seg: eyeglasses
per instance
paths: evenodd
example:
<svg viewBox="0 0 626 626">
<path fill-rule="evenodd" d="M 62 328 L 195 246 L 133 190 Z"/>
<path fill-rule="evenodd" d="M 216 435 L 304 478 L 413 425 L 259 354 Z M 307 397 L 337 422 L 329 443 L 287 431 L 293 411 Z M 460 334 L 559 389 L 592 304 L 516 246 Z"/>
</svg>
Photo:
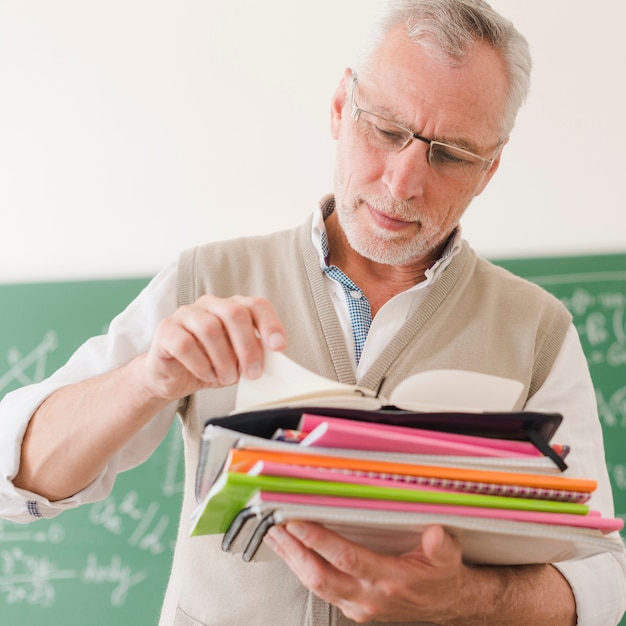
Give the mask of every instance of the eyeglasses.
<svg viewBox="0 0 626 626">
<path fill-rule="evenodd" d="M 356 102 L 356 89 L 357 79 L 356 75 L 352 73 L 351 94 L 351 114 L 360 129 L 360 133 L 368 144 L 374 148 L 390 152 L 398 152 L 404 149 L 415 139 L 428 144 L 428 162 L 435 172 L 442 176 L 458 180 L 470 180 L 489 170 L 503 145 L 503 141 L 500 141 L 493 157 L 489 159 L 480 156 L 459 147 L 424 137 L 393 121 L 367 111 L 359 107 Z"/>
</svg>

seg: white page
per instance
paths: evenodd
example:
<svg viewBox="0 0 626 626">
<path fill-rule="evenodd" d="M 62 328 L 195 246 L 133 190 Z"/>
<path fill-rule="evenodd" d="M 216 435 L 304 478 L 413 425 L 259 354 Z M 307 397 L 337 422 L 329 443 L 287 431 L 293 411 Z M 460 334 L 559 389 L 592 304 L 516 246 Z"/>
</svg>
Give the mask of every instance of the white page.
<svg viewBox="0 0 626 626">
<path fill-rule="evenodd" d="M 493 411 L 512 411 L 525 386 L 518 381 L 487 374 L 462 370 L 445 370 L 441 369 L 422 372 L 403 380 L 393 391 L 390 397 L 390 403 L 407 410 L 476 412 Z"/>
<path fill-rule="evenodd" d="M 491 375 L 461 370 L 434 370 L 418 373 L 402 381 L 394 390 L 388 402 L 404 409 L 423 411 L 511 411 L 523 390 L 522 382 Z M 303 367 L 279 352 L 266 350 L 264 371 L 260 379 L 250 380 L 242 377 L 238 387 L 235 411 L 240 412 L 270 405 L 289 405 L 304 404 L 334 406 L 359 406 L 363 408 L 377 408 L 379 402 L 373 398 L 374 393 L 362 390 L 365 394 L 371 394 L 371 398 L 358 398 L 356 387 L 325 378 Z"/>
<path fill-rule="evenodd" d="M 280 352 L 265 350 L 264 358 L 265 360 L 263 373 L 260 378 L 253 380 L 242 377 L 238 386 L 235 411 L 239 412 L 269 404 L 289 404 L 290 400 L 332 396 L 345 396 L 352 397 L 356 396 L 355 387 L 326 378 L 315 373 L 298 364 Z"/>
</svg>

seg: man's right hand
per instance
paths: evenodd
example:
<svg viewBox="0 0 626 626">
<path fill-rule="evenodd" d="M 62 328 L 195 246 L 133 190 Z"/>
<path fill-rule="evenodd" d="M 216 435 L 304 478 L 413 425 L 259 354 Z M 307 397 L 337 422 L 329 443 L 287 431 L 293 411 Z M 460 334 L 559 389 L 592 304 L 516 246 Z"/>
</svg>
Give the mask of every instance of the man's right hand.
<svg viewBox="0 0 626 626">
<path fill-rule="evenodd" d="M 153 397 L 163 400 L 177 400 L 203 388 L 225 387 L 236 383 L 241 375 L 253 379 L 261 375 L 263 367 L 263 347 L 281 351 L 286 345 L 286 332 L 271 303 L 263 298 L 236 296 L 226 298 L 204 295 L 193 304 L 180 307 L 173 315 L 163 320 L 158 327 L 145 361 L 145 387 Z"/>
</svg>

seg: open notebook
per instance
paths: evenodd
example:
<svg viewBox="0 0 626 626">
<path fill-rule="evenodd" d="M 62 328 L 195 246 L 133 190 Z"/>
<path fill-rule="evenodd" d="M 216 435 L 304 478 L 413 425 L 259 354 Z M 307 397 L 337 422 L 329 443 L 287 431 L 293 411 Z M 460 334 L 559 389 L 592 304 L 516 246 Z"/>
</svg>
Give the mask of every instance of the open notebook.
<svg viewBox="0 0 626 626">
<path fill-rule="evenodd" d="M 311 371 L 294 362 L 282 353 L 266 350 L 263 374 L 260 378 L 253 380 L 242 378 L 238 386 L 235 412 L 241 412 L 287 406 L 324 406 L 375 409 L 387 406 L 416 411 L 499 411 L 512 410 L 523 389 L 522 382 L 491 375 L 461 370 L 436 370 L 421 372 L 407 378 L 395 388 L 389 398 L 381 397 L 371 390 L 330 380 Z"/>
</svg>

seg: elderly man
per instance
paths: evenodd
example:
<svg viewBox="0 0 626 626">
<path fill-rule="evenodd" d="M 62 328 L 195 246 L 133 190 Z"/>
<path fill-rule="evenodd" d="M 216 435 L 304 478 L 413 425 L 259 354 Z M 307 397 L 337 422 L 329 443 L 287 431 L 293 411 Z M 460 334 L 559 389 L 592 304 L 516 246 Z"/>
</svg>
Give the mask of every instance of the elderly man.
<svg viewBox="0 0 626 626">
<path fill-rule="evenodd" d="M 8 396 L 2 405 L 2 445 L 13 452 L 1 464 L 5 515 L 20 520 L 52 516 L 69 507 L 107 496 L 116 473 L 145 459 L 165 435 L 176 412 L 180 412 L 185 441 L 187 479 L 179 536 L 161 623 L 166 624 L 417 624 L 617 624 L 624 609 L 624 560 L 604 554 L 578 562 L 528 566 L 479 567 L 464 563 L 457 542 L 439 526 L 428 527 L 416 549 L 401 556 L 381 555 L 339 537 L 324 527 L 302 521 L 271 529 L 266 540 L 283 560 L 247 564 L 219 552 L 219 537 L 189 538 L 189 515 L 194 506 L 193 480 L 202 421 L 232 410 L 238 377 L 257 378 L 263 371 L 263 347 L 283 351 L 325 376 L 373 387 L 384 378 L 384 394 L 410 373 L 433 368 L 460 368 L 512 377 L 525 383 L 521 406 L 564 413 L 563 438 L 572 444 L 571 471 L 599 480 L 594 506 L 610 516 L 612 505 L 592 387 L 578 339 L 565 309 L 551 296 L 478 258 L 461 236 L 460 219 L 473 198 L 483 190 L 497 169 L 517 111 L 526 94 L 530 64 L 525 40 L 482 0 L 405 0 L 389 3 L 357 64 L 343 74 L 331 104 L 331 130 L 338 147 L 334 191 L 302 228 L 265 237 L 206 245 L 183 254 L 175 267 L 166 268 L 113 324 L 108 336 L 91 340 L 50 380 Z"/>
</svg>

